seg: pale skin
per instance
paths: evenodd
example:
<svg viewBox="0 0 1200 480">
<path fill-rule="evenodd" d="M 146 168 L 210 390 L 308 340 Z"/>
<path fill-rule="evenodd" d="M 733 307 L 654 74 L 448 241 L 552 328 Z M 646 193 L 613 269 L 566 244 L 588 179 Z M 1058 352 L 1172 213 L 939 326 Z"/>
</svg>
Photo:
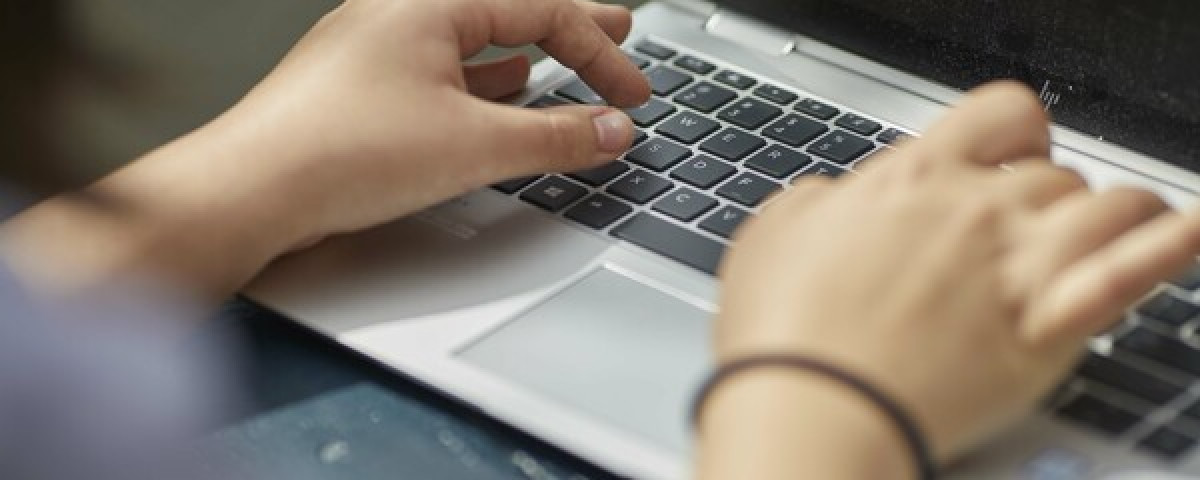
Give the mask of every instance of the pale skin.
<svg viewBox="0 0 1200 480">
<path fill-rule="evenodd" d="M 236 291 L 275 258 L 331 235 L 367 229 L 501 179 L 541 172 L 579 170 L 611 161 L 628 146 L 634 134 L 629 120 L 613 108 L 573 106 L 533 112 L 493 102 L 521 90 L 530 68 L 522 57 L 473 67 L 461 63 L 487 45 L 537 44 L 582 76 L 615 106 L 635 106 L 649 97 L 649 86 L 616 46 L 630 31 L 630 15 L 620 8 L 563 0 L 466 0 L 444 1 L 349 0 L 317 24 L 271 75 L 226 114 L 89 187 L 104 202 L 87 204 L 67 196 L 48 200 L 2 225 L 4 262 L 38 295 L 52 302 L 93 295 L 120 278 L 159 278 L 215 302 Z M 995 84 L 976 91 L 920 139 L 876 160 L 861 173 L 837 181 L 807 180 L 775 199 L 739 232 L 721 273 L 723 288 L 714 349 L 722 361 L 762 352 L 800 353 L 831 361 L 875 383 L 912 412 L 942 461 L 952 460 L 1026 414 L 1073 364 L 1088 334 L 1103 328 L 1132 303 L 1200 253 L 1200 215 L 1171 212 L 1154 194 L 1130 189 L 1090 193 L 1076 174 L 1050 165 L 1047 122 L 1035 98 L 1019 85 Z M 878 411 L 852 390 L 811 373 L 762 368 L 735 376 L 716 390 L 700 420 L 698 478 L 773 478 L 908 479 L 916 473 L 898 434 Z"/>
</svg>

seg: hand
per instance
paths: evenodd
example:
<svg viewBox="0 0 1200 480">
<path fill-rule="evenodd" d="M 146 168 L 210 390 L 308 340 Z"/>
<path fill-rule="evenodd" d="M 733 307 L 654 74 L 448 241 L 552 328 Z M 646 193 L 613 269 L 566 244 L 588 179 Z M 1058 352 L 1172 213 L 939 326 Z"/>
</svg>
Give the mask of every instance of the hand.
<svg viewBox="0 0 1200 480">
<path fill-rule="evenodd" d="M 372 227 L 499 180 L 536 173 L 584 169 L 613 159 L 633 141 L 631 120 L 614 108 L 576 106 L 532 111 L 492 102 L 522 90 L 529 73 L 528 60 L 519 57 L 482 65 L 464 66 L 463 61 L 490 44 L 512 46 L 534 43 L 575 71 L 613 105 L 632 108 L 649 98 L 648 82 L 616 45 L 630 31 L 631 15 L 623 8 L 569 0 L 348 0 L 320 21 L 276 69 L 239 104 L 208 125 L 161 148 L 87 188 L 100 202 L 56 198 L 29 210 L 0 228 L 0 249 L 24 281 L 51 296 L 73 295 L 131 277 L 149 277 L 177 284 L 205 299 L 222 299 L 250 279 L 274 257 L 328 235 Z"/>
<path fill-rule="evenodd" d="M 488 64 L 463 66 L 463 61 L 490 45 L 515 46 L 536 43 L 582 77 L 615 106 L 633 107 L 649 98 L 648 83 L 617 46 L 630 31 L 631 16 L 624 8 L 571 0 L 350 0 L 321 20 L 264 82 L 219 122 L 224 138 L 239 136 L 235 131 L 251 131 L 263 154 L 245 167 L 270 186 L 263 191 L 290 199 L 283 219 L 302 221 L 308 237 L 361 229 L 400 217 L 452 197 L 504 179 L 544 172 L 578 170 L 611 161 L 631 143 L 634 129 L 626 116 L 614 108 L 573 106 L 534 111 L 492 102 L 523 90 L 530 70 L 527 58 L 514 57 Z"/>
<path fill-rule="evenodd" d="M 1049 163 L 1049 132 L 1039 102 L 1023 88 L 1002 84 L 980 88 L 922 138 L 874 160 L 861 175 L 838 180 L 806 179 L 768 205 L 763 213 L 740 231 L 723 267 L 723 294 L 716 336 L 717 357 L 726 360 L 761 352 L 800 352 L 842 365 L 890 393 L 914 414 L 941 459 L 950 459 L 1027 413 L 1076 361 L 1088 336 L 1119 318 L 1128 306 L 1189 263 L 1200 250 L 1200 216 L 1173 213 L 1152 193 L 1123 188 L 1092 194 L 1078 175 Z M 843 388 L 798 372 L 763 372 L 815 386 L 817 391 Z M 740 414 L 719 396 L 738 394 L 719 390 L 705 419 Z M 873 409 L 852 392 L 840 392 L 848 408 Z M 733 432 L 706 429 L 705 452 L 710 444 Z M 788 411 L 805 410 L 804 399 L 793 399 Z M 894 429 L 876 414 L 883 435 Z M 1011 173 L 996 167 L 1003 162 L 1013 167 Z M 811 415 L 838 415 L 825 410 Z M 902 444 L 891 448 L 906 454 Z"/>
</svg>

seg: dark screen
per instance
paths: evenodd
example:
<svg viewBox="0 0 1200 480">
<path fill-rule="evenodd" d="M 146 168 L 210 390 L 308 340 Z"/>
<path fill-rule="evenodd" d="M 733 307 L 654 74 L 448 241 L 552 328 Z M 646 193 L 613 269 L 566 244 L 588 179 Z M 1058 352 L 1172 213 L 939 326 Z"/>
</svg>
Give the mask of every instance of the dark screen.
<svg viewBox="0 0 1200 480">
<path fill-rule="evenodd" d="M 1187 0 L 727 0 L 724 6 L 772 21 L 784 27 L 893 66 L 964 90 L 994 78 L 1019 78 L 1041 93 L 1058 123 L 1200 172 L 1200 2 Z"/>
</svg>

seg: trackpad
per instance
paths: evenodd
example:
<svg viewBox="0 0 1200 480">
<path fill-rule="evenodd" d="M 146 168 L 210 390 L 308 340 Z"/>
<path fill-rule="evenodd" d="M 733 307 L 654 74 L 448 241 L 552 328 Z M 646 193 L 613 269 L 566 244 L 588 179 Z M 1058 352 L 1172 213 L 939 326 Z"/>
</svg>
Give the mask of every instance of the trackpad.
<svg viewBox="0 0 1200 480">
<path fill-rule="evenodd" d="M 640 435 L 667 448 L 686 453 L 689 444 L 686 414 L 692 395 L 702 381 L 712 360 L 709 351 L 710 312 L 610 269 L 601 268 L 462 351 L 459 355 L 470 363 L 559 401 Z"/>
</svg>

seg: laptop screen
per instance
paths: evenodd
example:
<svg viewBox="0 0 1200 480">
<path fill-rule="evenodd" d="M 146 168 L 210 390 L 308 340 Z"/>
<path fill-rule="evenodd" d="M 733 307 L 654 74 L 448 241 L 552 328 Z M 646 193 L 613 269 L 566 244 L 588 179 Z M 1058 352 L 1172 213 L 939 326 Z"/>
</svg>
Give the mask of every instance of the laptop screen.
<svg viewBox="0 0 1200 480">
<path fill-rule="evenodd" d="M 725 6 L 920 76 L 963 89 L 997 78 L 1018 78 L 1042 94 L 1057 122 L 1200 173 L 1200 3 L 1193 0 L 786 0 L 726 0 Z"/>
</svg>

